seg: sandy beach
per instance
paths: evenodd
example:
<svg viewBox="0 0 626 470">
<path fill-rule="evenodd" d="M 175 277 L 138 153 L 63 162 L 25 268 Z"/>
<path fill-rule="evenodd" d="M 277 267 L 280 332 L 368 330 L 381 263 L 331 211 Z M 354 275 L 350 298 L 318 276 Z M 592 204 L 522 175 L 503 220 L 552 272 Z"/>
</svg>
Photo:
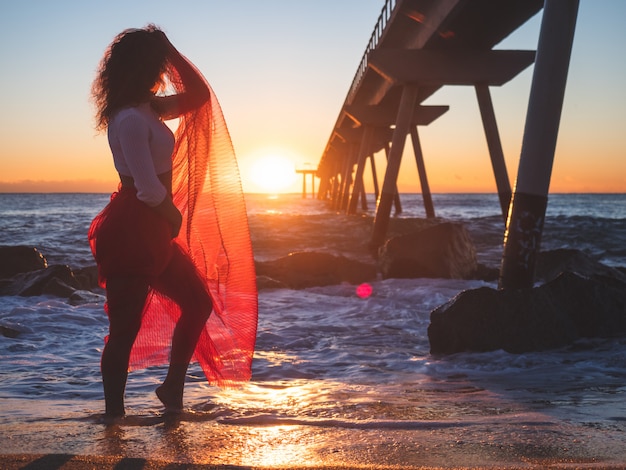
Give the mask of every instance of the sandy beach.
<svg viewBox="0 0 626 470">
<path fill-rule="evenodd" d="M 332 420 L 302 421 L 259 416 L 220 419 L 218 408 L 202 411 L 187 411 L 178 417 L 155 414 L 130 415 L 118 423 L 104 424 L 99 414 L 69 417 L 59 420 L 34 420 L 3 426 L 4 439 L 0 456 L 0 466 L 3 470 L 26 469 L 60 469 L 67 470 L 98 469 L 284 469 L 288 468 L 343 469 L 435 469 L 439 468 L 480 469 L 626 469 L 626 451 L 621 434 L 554 421 L 542 414 L 507 415 L 508 425 L 499 424 L 497 419 L 475 419 L 463 424 L 440 421 L 398 423 L 381 421 L 341 423 Z"/>
<path fill-rule="evenodd" d="M 309 469 L 313 468 L 322 470 L 327 469 L 337 470 L 350 469 L 407 469 L 433 470 L 442 469 L 501 469 L 505 470 L 530 469 L 625 469 L 625 464 L 613 464 L 584 462 L 564 462 L 557 459 L 543 459 L 540 463 L 510 464 L 502 462 L 484 465 L 466 465 L 462 463 L 453 463 L 457 459 L 451 459 L 450 464 L 437 466 L 427 465 L 380 465 L 375 463 L 358 465 L 294 465 L 273 467 L 263 466 L 244 466 L 224 464 L 220 465 L 172 462 L 149 459 L 120 456 L 89 456 L 65 454 L 47 454 L 43 455 L 31 454 L 0 454 L 0 464 L 4 470 L 83 470 L 87 469 L 118 470 L 171 470 L 180 469 L 199 470 L 220 469 L 227 470 L 250 469 Z"/>
</svg>

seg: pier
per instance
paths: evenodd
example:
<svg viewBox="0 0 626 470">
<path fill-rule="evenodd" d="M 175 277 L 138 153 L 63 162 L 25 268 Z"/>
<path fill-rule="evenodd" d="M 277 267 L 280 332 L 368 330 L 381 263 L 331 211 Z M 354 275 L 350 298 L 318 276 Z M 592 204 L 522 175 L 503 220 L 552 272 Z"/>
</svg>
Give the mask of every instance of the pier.
<svg viewBox="0 0 626 470">
<path fill-rule="evenodd" d="M 424 155 L 420 146 L 419 127 L 429 125 L 449 110 L 449 106 L 429 106 L 422 103 L 443 86 L 470 86 L 475 89 L 503 218 L 507 227 L 516 227 L 514 202 L 532 207 L 534 219 L 542 221 L 560 114 L 579 1 L 534 0 L 386 0 L 319 162 L 316 173 L 320 180 L 318 198 L 329 202 L 335 210 L 351 214 L 356 213 L 360 199 L 362 208 L 366 209 L 364 174 L 369 159 L 377 204 L 370 245 L 373 251 L 384 243 L 393 206 L 401 212 L 401 197 L 397 189 L 397 181 L 406 141 L 410 135 L 427 218 L 435 218 Z M 524 140 L 525 153 L 519 158 L 522 181 L 517 181 L 516 188 L 528 188 L 515 198 L 511 189 L 489 88 L 503 86 L 534 63 L 539 56 L 544 58 L 535 67 Z M 526 242 L 525 235 L 507 229 L 507 255 L 504 259 L 502 287 L 520 287 L 532 284 L 533 254 L 515 247 Z M 542 32 L 537 50 L 493 50 L 495 46 L 543 9 Z M 386 164 L 382 189 L 378 185 L 373 154 L 385 152 Z M 541 230 L 531 240 L 538 251 Z M 537 128 L 546 125 L 547 135 L 540 135 Z M 534 186 L 530 181 L 538 177 L 542 183 Z M 554 79 L 549 78 L 551 63 L 554 67 Z M 546 101 L 545 96 L 556 97 Z"/>
<path fill-rule="evenodd" d="M 307 198 L 307 176 L 311 176 L 311 197 L 315 198 L 315 179 L 317 170 L 311 169 L 295 169 L 296 173 L 302 175 L 302 198 Z"/>
</svg>

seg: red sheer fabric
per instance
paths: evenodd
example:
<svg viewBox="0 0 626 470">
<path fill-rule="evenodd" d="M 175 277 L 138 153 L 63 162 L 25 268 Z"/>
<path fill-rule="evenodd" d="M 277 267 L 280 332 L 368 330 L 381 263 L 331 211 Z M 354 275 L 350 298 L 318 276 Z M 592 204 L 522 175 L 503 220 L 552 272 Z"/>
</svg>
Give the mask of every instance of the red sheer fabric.
<svg viewBox="0 0 626 470">
<path fill-rule="evenodd" d="M 201 107 L 180 117 L 173 159 L 173 200 L 183 216 L 183 223 L 179 236 L 174 240 L 163 243 L 161 237 L 153 237 L 160 232 L 159 222 L 145 221 L 142 235 L 138 237 L 147 248 L 137 250 L 154 258 L 155 271 L 170 258 L 172 247 L 176 245 L 191 259 L 199 276 L 210 293 L 213 303 L 213 310 L 202 332 L 192 360 L 199 362 L 209 382 L 219 386 L 231 386 L 249 379 L 257 329 L 257 300 L 256 277 L 246 211 L 236 159 L 228 130 L 219 103 L 207 83 L 211 99 Z M 141 327 L 131 353 L 129 370 L 168 363 L 173 329 L 181 313 L 180 306 L 168 297 L 151 288 L 145 305 Z M 89 234 L 90 242 L 98 263 L 102 282 L 106 281 L 107 273 L 126 269 L 124 265 L 141 255 L 134 253 L 132 248 L 124 248 L 126 260 L 119 259 L 118 247 L 112 246 L 108 249 L 100 249 L 104 222 L 114 211 L 111 206 L 130 198 L 123 189 L 113 197 L 111 203 L 94 221 Z M 184 83 L 176 71 L 171 66 L 167 76 L 178 93 L 184 92 Z M 118 233 L 112 245 L 127 243 Z M 150 233 L 156 227 L 157 233 Z"/>
</svg>

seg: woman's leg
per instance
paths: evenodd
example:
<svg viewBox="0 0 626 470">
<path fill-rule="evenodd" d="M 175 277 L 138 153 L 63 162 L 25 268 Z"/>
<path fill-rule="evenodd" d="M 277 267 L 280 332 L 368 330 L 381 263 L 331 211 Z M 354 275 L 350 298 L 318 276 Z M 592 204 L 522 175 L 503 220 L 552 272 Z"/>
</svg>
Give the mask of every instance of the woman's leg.
<svg viewBox="0 0 626 470">
<path fill-rule="evenodd" d="M 148 281 L 142 278 L 121 277 L 108 279 L 106 288 L 107 294 L 107 307 L 110 324 L 108 340 L 103 351 L 101 363 L 101 369 L 105 400 L 105 412 L 108 417 L 124 416 L 124 394 L 128 373 L 130 352 L 140 327 L 142 313 L 148 291 Z"/>
<path fill-rule="evenodd" d="M 175 249 L 170 263 L 154 287 L 177 303 L 181 308 L 181 316 L 176 326 L 173 334 L 170 361 L 168 372 L 163 384 L 156 391 L 157 395 L 167 409 L 171 411 L 178 411 L 182 409 L 184 385 L 188 366 L 202 331 L 212 311 L 212 302 L 204 284 L 198 276 L 191 260 L 179 249 Z"/>
</svg>

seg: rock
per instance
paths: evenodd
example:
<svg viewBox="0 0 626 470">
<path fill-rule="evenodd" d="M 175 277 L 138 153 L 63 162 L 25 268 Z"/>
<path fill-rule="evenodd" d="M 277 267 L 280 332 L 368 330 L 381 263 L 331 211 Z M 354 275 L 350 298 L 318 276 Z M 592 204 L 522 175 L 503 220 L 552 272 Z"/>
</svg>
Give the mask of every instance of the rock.
<svg viewBox="0 0 626 470">
<path fill-rule="evenodd" d="M 75 289 L 80 289 L 80 285 L 70 268 L 65 265 L 53 265 L 44 269 L 15 275 L 13 278 L 6 280 L 0 284 L 0 295 L 9 295 L 32 296 L 47 294 L 63 297 L 68 297 Z"/>
<path fill-rule="evenodd" d="M 20 273 L 29 272 L 42 269 L 47 267 L 47 262 L 45 258 L 36 248 L 28 246 L 0 246 L 0 279 L 9 278 Z"/>
<path fill-rule="evenodd" d="M 273 261 L 256 263 L 257 275 L 268 277 L 287 287 L 297 289 L 309 287 L 331 285 L 346 282 L 353 284 L 358 284 L 376 279 L 376 267 L 341 256 L 335 256 L 330 254 L 313 252 L 295 252 Z"/>
<path fill-rule="evenodd" d="M 501 349 L 513 353 L 545 350 L 566 346 L 581 338 L 605 338 L 626 336 L 626 284 L 614 278 L 586 278 L 572 272 L 565 272 L 546 284 L 530 289 L 497 290 L 486 287 L 462 292 L 449 302 L 431 312 L 431 322 L 428 328 L 428 335 L 432 354 L 448 354 L 466 351 L 489 351 Z"/>
<path fill-rule="evenodd" d="M 73 271 L 76 279 L 80 285 L 82 290 L 90 290 L 95 289 L 99 290 L 98 277 L 98 273 L 97 266 L 90 266 L 88 267 L 80 268 Z"/>
<path fill-rule="evenodd" d="M 15 338 L 19 336 L 20 332 L 20 331 L 13 328 L 1 325 L 0 326 L 0 335 L 9 338 Z"/>
<path fill-rule="evenodd" d="M 100 295 L 100 294 L 85 290 L 75 290 L 69 295 L 68 300 L 69 305 L 80 305 L 90 303 L 104 303 L 106 299 L 106 295 Z"/>
<path fill-rule="evenodd" d="M 257 276 L 256 280 L 257 284 L 257 290 L 273 289 L 284 288 L 288 288 L 287 285 L 277 280 L 267 276 L 261 275 L 262 276 Z"/>
<path fill-rule="evenodd" d="M 41 287 L 41 295 L 50 295 L 64 298 L 68 298 L 74 293 L 76 289 L 65 282 L 59 278 L 55 276 L 56 277 L 50 277 L 48 281 L 43 281 Z M 30 294 L 27 293 L 19 295 L 40 295 L 38 294 Z M 34 291 L 38 291 L 38 287 L 34 287 Z"/>
<path fill-rule="evenodd" d="M 476 250 L 465 227 L 461 224 L 453 223 L 441 223 L 416 232 L 398 236 L 388 240 L 379 251 L 379 265 L 383 278 L 418 278 L 422 277 L 431 278 L 466 279 L 473 277 L 478 268 Z"/>
<path fill-rule="evenodd" d="M 584 277 L 599 276 L 613 277 L 626 283 L 626 275 L 618 269 L 607 266 L 593 259 L 582 251 L 573 249 L 555 249 L 557 250 L 542 251 L 537 258 L 535 270 L 535 280 L 546 282 L 556 278 L 560 274 L 567 271 L 578 273 Z"/>
</svg>

